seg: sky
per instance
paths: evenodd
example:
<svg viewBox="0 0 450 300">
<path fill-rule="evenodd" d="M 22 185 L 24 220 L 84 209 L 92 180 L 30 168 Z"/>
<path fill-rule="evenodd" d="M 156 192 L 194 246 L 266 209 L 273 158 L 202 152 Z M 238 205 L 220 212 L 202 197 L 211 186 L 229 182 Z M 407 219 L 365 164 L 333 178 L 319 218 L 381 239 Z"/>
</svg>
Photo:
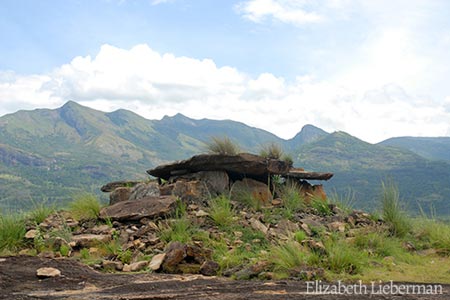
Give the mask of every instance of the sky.
<svg viewBox="0 0 450 300">
<path fill-rule="evenodd" d="M 159 119 L 181 113 L 191 118 L 230 119 L 269 131 L 285 139 L 293 138 L 305 124 L 312 124 L 329 132 L 344 131 L 370 143 L 376 143 L 395 136 L 450 136 L 450 1 L 443 0 L 119 0 L 0 0 L 0 116 L 23 109 L 56 108 L 71 100 L 92 108 L 108 112 L 121 108 L 131 110 L 149 119 Z"/>
</svg>

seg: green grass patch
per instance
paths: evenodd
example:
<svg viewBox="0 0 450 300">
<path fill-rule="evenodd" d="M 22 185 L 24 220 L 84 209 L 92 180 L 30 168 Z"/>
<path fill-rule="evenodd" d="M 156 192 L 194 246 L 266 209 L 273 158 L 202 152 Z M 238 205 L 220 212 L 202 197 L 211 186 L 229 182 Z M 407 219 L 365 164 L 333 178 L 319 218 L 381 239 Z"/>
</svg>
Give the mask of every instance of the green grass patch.
<svg viewBox="0 0 450 300">
<path fill-rule="evenodd" d="M 332 211 L 329 206 L 327 201 L 320 198 L 314 197 L 311 200 L 311 207 L 315 209 L 317 213 L 318 214 L 322 216 L 327 216 L 332 215 Z"/>
<path fill-rule="evenodd" d="M 283 202 L 283 209 L 282 214 L 285 218 L 292 219 L 295 213 L 305 208 L 305 203 L 304 199 L 300 193 L 300 188 L 297 182 L 292 180 L 288 180 L 281 188 L 279 193 L 281 198 Z"/>
<path fill-rule="evenodd" d="M 233 224 L 234 220 L 235 213 L 230 202 L 229 196 L 221 195 L 215 198 L 210 201 L 210 205 L 209 212 L 211 218 L 215 223 L 218 227 L 225 228 Z"/>
<path fill-rule="evenodd" d="M 358 249 L 344 240 L 338 238 L 332 237 L 324 242 L 326 250 L 326 257 L 324 260 L 324 267 L 337 274 L 343 273 L 352 274 L 357 274 L 361 272 L 363 267 L 367 260 L 367 257 Z"/>
<path fill-rule="evenodd" d="M 98 199 L 94 195 L 90 194 L 84 194 L 76 197 L 73 202 L 69 204 L 69 209 L 73 217 L 77 220 L 82 220 L 97 219 L 99 215 L 101 209 L 101 205 Z"/>
<path fill-rule="evenodd" d="M 421 248 L 433 248 L 437 250 L 441 255 L 450 255 L 450 225 L 447 224 L 435 219 L 431 219 L 423 217 L 418 219 L 414 220 L 413 225 L 414 237 L 419 241 Z"/>
<path fill-rule="evenodd" d="M 0 252 L 17 252 L 24 244 L 24 238 L 26 231 L 25 222 L 23 216 L 16 214 L 2 214 L 0 217 Z"/>
<path fill-rule="evenodd" d="M 398 188 L 391 182 L 386 184 L 382 181 L 382 193 L 381 197 L 382 211 L 382 215 L 383 219 L 390 227 L 390 231 L 392 235 L 399 237 L 404 237 L 408 233 L 411 226 L 410 220 L 405 213 L 401 205 Z"/>
</svg>

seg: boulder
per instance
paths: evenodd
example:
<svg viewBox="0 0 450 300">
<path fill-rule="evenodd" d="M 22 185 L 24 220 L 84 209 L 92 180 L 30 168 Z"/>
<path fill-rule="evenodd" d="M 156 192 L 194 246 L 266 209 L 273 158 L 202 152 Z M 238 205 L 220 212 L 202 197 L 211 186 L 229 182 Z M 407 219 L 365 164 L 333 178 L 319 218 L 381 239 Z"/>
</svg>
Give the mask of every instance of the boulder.
<svg viewBox="0 0 450 300">
<path fill-rule="evenodd" d="M 128 200 L 133 201 L 138 200 L 149 197 L 156 197 L 160 196 L 159 185 L 157 182 L 150 182 L 148 183 L 140 183 L 135 186 L 131 189 L 131 193 Z"/>
<path fill-rule="evenodd" d="M 195 173 L 172 177 L 170 178 L 170 182 L 175 182 L 179 180 L 188 181 L 200 181 L 206 184 L 206 188 L 208 189 L 208 194 L 213 195 L 213 196 L 223 194 L 228 192 L 230 183 L 229 182 L 229 178 L 228 174 L 224 171 L 201 171 Z"/>
<path fill-rule="evenodd" d="M 258 230 L 259 231 L 266 235 L 268 232 L 268 227 L 258 220 L 254 218 L 251 218 L 249 221 L 251 226 L 254 230 Z"/>
<path fill-rule="evenodd" d="M 177 199 L 172 196 L 162 196 L 158 197 L 148 197 L 141 199 L 138 201 L 128 201 L 120 202 L 104 208 L 100 212 L 100 218 L 105 219 L 109 218 L 115 221 L 137 221 L 143 218 L 154 218 L 167 215 L 173 212 L 175 208 Z"/>
<path fill-rule="evenodd" d="M 311 203 L 312 199 L 320 199 L 324 201 L 328 198 L 327 197 L 322 185 L 312 185 L 306 181 L 302 180 L 301 182 L 300 180 L 300 193 L 303 197 L 304 198 L 306 203 Z"/>
<path fill-rule="evenodd" d="M 128 201 L 130 197 L 131 193 L 131 189 L 127 187 L 119 187 L 115 189 L 109 194 L 110 200 L 109 205 L 112 205 L 119 202 Z"/>
<path fill-rule="evenodd" d="M 255 199 L 260 201 L 261 206 L 268 206 L 272 203 L 273 197 L 267 185 L 261 182 L 249 178 L 245 178 L 242 180 L 236 181 L 233 185 L 231 191 L 231 195 L 232 199 L 238 199 L 249 195 Z"/>
<path fill-rule="evenodd" d="M 205 201 L 210 198 L 210 194 L 208 189 L 206 183 L 198 180 L 192 181 L 188 181 L 180 180 L 173 183 L 172 195 L 178 197 L 185 202 L 201 203 Z"/>
<path fill-rule="evenodd" d="M 266 177 L 271 174 L 287 174 L 291 166 L 287 162 L 275 159 L 268 159 L 260 156 L 247 153 L 242 153 L 237 155 L 209 154 L 205 154 L 194 156 L 188 160 L 178 161 L 170 164 L 162 165 L 147 171 L 150 175 L 167 180 L 171 177 L 203 171 L 224 171 L 233 176 L 238 175 L 239 177 L 246 176 Z"/>
</svg>

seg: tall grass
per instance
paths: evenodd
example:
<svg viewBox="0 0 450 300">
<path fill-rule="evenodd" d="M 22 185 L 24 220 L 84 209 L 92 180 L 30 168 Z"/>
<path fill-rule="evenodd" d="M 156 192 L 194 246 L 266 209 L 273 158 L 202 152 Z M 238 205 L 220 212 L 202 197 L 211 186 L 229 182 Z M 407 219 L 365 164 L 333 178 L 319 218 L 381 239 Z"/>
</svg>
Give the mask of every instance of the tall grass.
<svg viewBox="0 0 450 300">
<path fill-rule="evenodd" d="M 342 210 L 347 213 L 351 212 L 354 208 L 354 206 L 356 202 L 356 198 L 355 193 L 352 189 L 348 189 L 344 194 L 339 194 L 335 191 L 329 196 L 330 202 L 334 204 Z"/>
<path fill-rule="evenodd" d="M 26 231 L 25 222 L 23 216 L 16 214 L 2 214 L 0 217 L 0 252 L 8 251 L 15 252 L 21 248 L 24 244 L 24 238 Z"/>
<path fill-rule="evenodd" d="M 308 257 L 305 251 L 298 242 L 294 241 L 288 241 L 282 244 L 274 246 L 270 249 L 271 257 L 274 267 L 275 271 L 287 272 L 298 267 L 304 266 L 306 264 Z"/>
<path fill-rule="evenodd" d="M 54 204 L 50 204 L 45 200 L 42 201 L 38 203 L 34 201 L 33 202 L 33 206 L 32 210 L 28 213 L 27 218 L 27 219 L 33 223 L 38 224 L 42 223 L 48 216 L 56 211 L 56 208 Z"/>
<path fill-rule="evenodd" d="M 78 220 L 82 220 L 97 219 L 99 215 L 101 208 L 101 204 L 95 196 L 91 194 L 84 194 L 76 197 L 74 201 L 69 205 L 69 209 L 73 217 Z"/>
<path fill-rule="evenodd" d="M 382 193 L 381 197 L 382 213 L 383 220 L 389 225 L 391 234 L 400 238 L 405 236 L 409 231 L 411 225 L 410 220 L 406 214 L 403 210 L 400 200 L 399 193 L 397 186 L 391 182 L 386 184 L 382 181 Z"/>
<path fill-rule="evenodd" d="M 239 147 L 234 143 L 227 137 L 212 137 L 210 141 L 206 145 L 209 152 L 218 154 L 227 155 L 235 155 L 239 153 Z"/>
<path fill-rule="evenodd" d="M 295 213 L 305 208 L 305 202 L 303 197 L 300 193 L 300 188 L 296 181 L 288 180 L 281 188 L 279 192 L 283 202 L 283 216 L 289 219 L 293 217 Z"/>
<path fill-rule="evenodd" d="M 325 243 L 326 252 L 327 257 L 324 261 L 326 267 L 330 270 L 335 273 L 341 273 L 356 274 L 361 272 L 366 259 L 361 251 L 342 239 L 330 238 Z"/>
<path fill-rule="evenodd" d="M 422 248 L 433 248 L 437 250 L 440 254 L 445 255 L 450 255 L 450 225 L 447 224 L 435 219 L 427 218 L 423 217 L 418 219 L 413 222 L 414 234 L 417 239 L 422 243 Z"/>
<path fill-rule="evenodd" d="M 210 207 L 209 211 L 211 219 L 214 221 L 217 226 L 224 228 L 230 226 L 234 222 L 233 218 L 235 215 L 232 206 L 228 197 L 224 195 L 221 195 L 212 199 L 210 202 Z"/>
</svg>

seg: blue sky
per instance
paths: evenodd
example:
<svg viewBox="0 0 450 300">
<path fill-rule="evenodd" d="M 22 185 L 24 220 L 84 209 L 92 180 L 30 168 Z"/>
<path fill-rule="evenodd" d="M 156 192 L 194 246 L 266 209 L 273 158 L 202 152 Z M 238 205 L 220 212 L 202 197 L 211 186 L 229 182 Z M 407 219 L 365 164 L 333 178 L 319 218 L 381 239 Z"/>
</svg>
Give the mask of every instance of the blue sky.
<svg viewBox="0 0 450 300">
<path fill-rule="evenodd" d="M 180 112 L 194 118 L 232 119 L 268 130 L 284 138 L 291 138 L 306 124 L 310 123 L 329 131 L 343 130 L 369 142 L 377 142 L 393 136 L 450 136 L 450 89 L 446 79 L 450 77 L 450 2 L 435 0 L 422 1 L 416 0 L 241 0 L 237 1 L 207 0 L 39 0 L 1 0 L 0 8 L 0 116 L 20 109 L 55 108 L 70 100 L 105 111 L 123 108 L 132 110 L 148 118 L 155 119 Z"/>
</svg>

